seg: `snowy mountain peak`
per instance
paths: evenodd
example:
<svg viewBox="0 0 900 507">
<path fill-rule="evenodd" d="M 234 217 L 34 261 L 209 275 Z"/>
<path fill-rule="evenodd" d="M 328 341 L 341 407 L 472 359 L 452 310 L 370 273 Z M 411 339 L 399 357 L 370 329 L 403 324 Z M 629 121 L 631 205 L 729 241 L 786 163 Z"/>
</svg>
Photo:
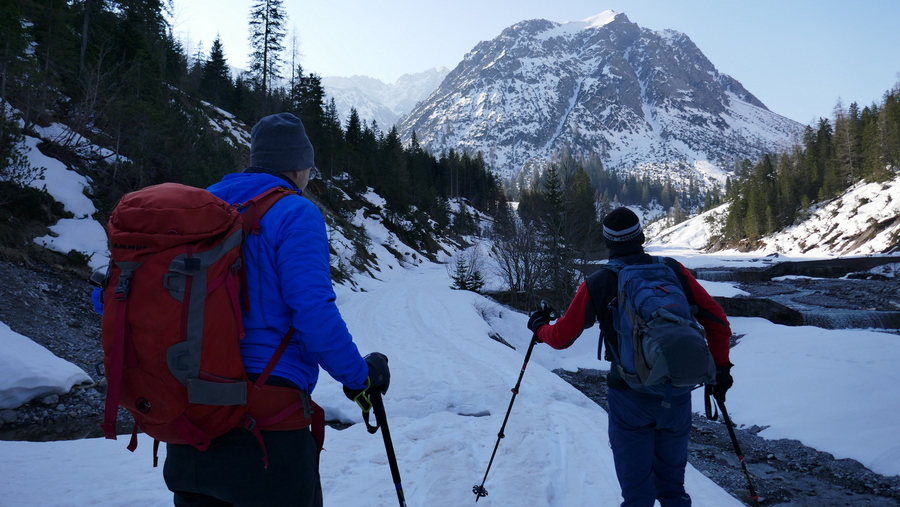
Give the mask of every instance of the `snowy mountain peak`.
<svg viewBox="0 0 900 507">
<path fill-rule="evenodd" d="M 629 21 L 625 14 L 607 11 L 588 19 L 564 24 L 540 19 L 523 21 L 506 28 L 493 40 L 481 42 L 472 49 L 427 100 L 417 106 L 399 125 L 405 140 L 415 131 L 421 144 L 435 154 L 450 149 L 483 153 L 493 170 L 509 177 L 531 162 L 544 163 L 565 151 L 577 157 L 599 157 L 608 169 L 705 179 L 693 168 L 714 166 L 717 173 L 730 171 L 736 159 L 754 159 L 787 143 L 802 125 L 769 111 L 764 104 L 733 78 L 719 72 L 686 34 L 673 30 L 651 31 Z"/>
<path fill-rule="evenodd" d="M 432 68 L 422 72 L 402 75 L 392 84 L 388 84 L 378 79 L 366 76 L 338 77 L 330 76 L 322 78 L 322 83 L 329 97 L 334 99 L 340 117 L 345 121 L 349 115 L 351 108 L 356 108 L 360 118 L 369 122 L 376 121 L 382 129 L 389 129 L 420 102 L 428 97 L 439 85 L 450 70 L 445 67 Z"/>
<path fill-rule="evenodd" d="M 581 22 L 588 24 L 586 28 L 598 28 L 603 26 L 613 21 L 619 14 L 612 10 L 608 10 L 597 15 L 587 18 Z"/>
</svg>

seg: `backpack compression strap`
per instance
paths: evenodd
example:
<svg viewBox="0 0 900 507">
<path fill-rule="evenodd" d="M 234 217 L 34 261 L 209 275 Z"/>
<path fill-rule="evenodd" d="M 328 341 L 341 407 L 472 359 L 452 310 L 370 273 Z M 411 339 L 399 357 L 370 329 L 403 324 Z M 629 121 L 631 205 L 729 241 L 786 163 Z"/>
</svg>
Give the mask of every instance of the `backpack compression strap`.
<svg viewBox="0 0 900 507">
<path fill-rule="evenodd" d="M 122 377 L 125 365 L 134 366 L 137 362 L 130 334 L 127 329 L 126 322 L 131 279 L 135 270 L 142 264 L 139 262 L 120 262 L 116 264 L 120 272 L 114 294 L 114 298 L 116 302 L 116 317 L 113 338 L 106 375 L 107 379 L 107 393 L 104 412 L 104 421 L 101 425 L 106 439 L 116 439 L 116 425 L 121 388 Z"/>
</svg>

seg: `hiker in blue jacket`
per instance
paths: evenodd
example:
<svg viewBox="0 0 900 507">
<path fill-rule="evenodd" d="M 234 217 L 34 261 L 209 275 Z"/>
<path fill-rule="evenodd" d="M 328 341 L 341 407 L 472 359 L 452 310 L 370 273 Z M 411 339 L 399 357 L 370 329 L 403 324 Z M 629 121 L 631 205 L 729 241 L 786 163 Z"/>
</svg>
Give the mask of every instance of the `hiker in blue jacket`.
<svg viewBox="0 0 900 507">
<path fill-rule="evenodd" d="M 314 152 L 301 121 L 292 114 L 284 113 L 264 117 L 251 131 L 251 166 L 240 173 L 229 174 L 207 190 L 229 203 L 242 203 L 270 189 L 283 186 L 299 194 L 283 197 L 262 217 L 260 235 L 252 234 L 245 240 L 243 252 L 249 291 L 250 310 L 242 314 L 246 335 L 240 343 L 245 370 L 253 381 L 259 376 L 291 326 L 297 330 L 266 384 L 299 390 L 301 398 L 312 393 L 316 385 L 320 366 L 344 386 L 345 394 L 365 410 L 371 407 L 367 396 L 370 389 L 386 392 L 390 380 L 386 357 L 377 353 L 362 358 L 337 308 L 330 275 L 329 246 L 323 216 L 313 203 L 299 195 L 307 186 L 314 163 Z M 318 468 L 319 445 L 308 427 L 261 431 L 268 454 L 268 469 L 263 466 L 261 447 L 251 432 L 239 427 L 216 439 L 205 452 L 188 445 L 168 445 L 164 476 L 177 506 L 278 505 L 322 506 L 322 494 Z"/>
</svg>

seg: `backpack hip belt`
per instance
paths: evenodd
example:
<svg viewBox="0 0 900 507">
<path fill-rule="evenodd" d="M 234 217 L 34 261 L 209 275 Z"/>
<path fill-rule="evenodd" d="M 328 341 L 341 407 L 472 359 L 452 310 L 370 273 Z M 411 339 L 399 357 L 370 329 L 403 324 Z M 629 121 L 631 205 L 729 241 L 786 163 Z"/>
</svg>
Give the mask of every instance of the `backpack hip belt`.
<svg viewBox="0 0 900 507">
<path fill-rule="evenodd" d="M 316 411 L 311 405 L 312 401 L 308 394 L 298 389 L 278 386 L 264 385 L 259 388 L 249 409 L 247 415 L 253 419 L 260 430 L 269 431 L 280 431 L 301 429 L 311 425 Z"/>
</svg>

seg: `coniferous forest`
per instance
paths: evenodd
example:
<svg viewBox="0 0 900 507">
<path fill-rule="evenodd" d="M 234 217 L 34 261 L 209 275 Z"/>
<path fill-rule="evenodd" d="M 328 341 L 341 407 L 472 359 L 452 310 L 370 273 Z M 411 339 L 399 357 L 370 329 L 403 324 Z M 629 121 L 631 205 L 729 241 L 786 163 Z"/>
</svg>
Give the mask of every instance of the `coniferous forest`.
<svg viewBox="0 0 900 507">
<path fill-rule="evenodd" d="M 820 118 L 816 125 L 806 127 L 801 145 L 794 146 L 789 152 L 767 155 L 755 163 L 745 159 L 735 169 L 736 176 L 726 184 L 726 199 L 732 202 L 723 232 L 725 241 L 738 241 L 745 238 L 752 242 L 802 220 L 812 204 L 823 202 L 838 196 L 850 186 L 862 180 L 878 182 L 894 178 L 900 163 L 900 84 L 886 93 L 881 104 L 874 103 L 861 109 L 854 101 L 846 110 L 840 102 L 835 106 L 833 119 Z"/>
<path fill-rule="evenodd" d="M 523 170 L 516 181 L 507 183 L 508 197 L 480 154 L 453 151 L 434 155 L 422 149 L 415 136 L 403 143 L 396 129 L 367 122 L 354 111 L 343 121 L 333 101 L 327 101 L 321 77 L 300 65 L 296 36 L 288 37 L 283 0 L 254 0 L 249 8 L 248 36 L 253 50 L 248 59 L 228 60 L 220 38 L 189 55 L 167 20 L 169 0 L 4 0 L 0 5 L 0 105 L 17 109 L 18 115 L 0 114 L 0 208 L 12 200 L 9 185 L 21 185 L 36 174 L 16 147 L 35 127 L 63 123 L 75 133 L 126 158 L 89 166 L 69 155 L 67 164 L 92 178 L 101 223 L 123 194 L 156 183 L 176 182 L 203 187 L 249 165 L 248 149 L 234 145 L 211 126 L 207 113 L 215 106 L 251 126 L 267 114 L 288 111 L 301 118 L 315 148 L 317 171 L 310 190 L 325 205 L 338 212 L 347 198 L 352 200 L 372 189 L 385 200 L 385 215 L 410 241 L 424 246 L 436 233 L 477 233 L 478 225 L 465 209 L 450 205 L 456 197 L 496 218 L 495 241 L 507 257 L 504 275 L 511 292 L 544 293 L 560 306 L 573 293 L 578 265 L 602 252 L 598 219 L 616 205 L 662 206 L 673 224 L 720 203 L 720 190 L 705 188 L 696 180 L 677 183 L 606 170 L 596 155 L 580 161 L 565 155 L 537 174 Z M 785 153 L 739 162 L 725 189 L 725 199 L 733 201 L 724 230 L 724 241 L 754 240 L 799 221 L 810 205 L 836 196 L 856 181 L 891 179 L 900 163 L 900 88 L 893 89 L 880 104 L 836 106 L 833 117 L 806 128 L 802 144 Z M 63 158 L 72 139 L 63 138 L 38 148 Z M 507 205 L 507 199 L 521 202 L 515 214 Z M 234 76 L 230 68 L 242 66 L 249 69 Z"/>
<path fill-rule="evenodd" d="M 388 212 L 410 223 L 409 236 L 424 236 L 452 226 L 458 232 L 474 232 L 475 222 L 468 216 L 453 216 L 448 199 L 462 197 L 475 207 L 490 212 L 495 206 L 501 189 L 480 156 L 452 151 L 436 156 L 423 151 L 414 138 L 404 146 L 395 128 L 384 130 L 359 118 L 354 110 L 343 124 L 333 103 L 326 103 L 320 76 L 304 70 L 297 60 L 296 42 L 286 51 L 286 20 L 281 0 L 254 1 L 250 9 L 248 31 L 253 50 L 247 72 L 232 77 L 221 41 L 216 39 L 208 52 L 188 55 L 168 24 L 166 14 L 173 6 L 165 0 L 8 0 L 0 4 L 0 101 L 20 110 L 22 123 L 5 118 L 0 127 L 0 159 L 4 176 L 25 171 L 15 146 L 33 126 L 60 122 L 96 144 L 109 147 L 128 158 L 128 162 L 111 164 L 109 170 L 92 173 L 102 214 L 108 214 L 123 193 L 161 182 L 177 182 L 204 187 L 249 164 L 247 151 L 230 144 L 208 124 L 201 100 L 231 113 L 251 127 L 264 115 L 288 111 L 300 117 L 314 146 L 320 183 L 311 188 L 324 201 L 340 199 L 339 188 L 353 197 L 371 188 L 385 199 Z M 54 150 L 44 142 L 40 149 Z"/>
</svg>

